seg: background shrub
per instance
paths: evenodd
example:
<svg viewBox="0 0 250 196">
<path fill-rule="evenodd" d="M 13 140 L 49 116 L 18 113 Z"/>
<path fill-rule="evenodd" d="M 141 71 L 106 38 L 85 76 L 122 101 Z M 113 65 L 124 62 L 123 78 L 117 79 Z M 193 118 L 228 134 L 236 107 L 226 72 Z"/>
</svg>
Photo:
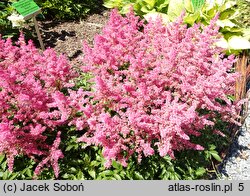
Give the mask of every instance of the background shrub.
<svg viewBox="0 0 250 196">
<path fill-rule="evenodd" d="M 47 19 L 51 19 L 55 20 L 55 19 L 59 20 L 72 19 L 79 19 L 86 16 L 86 14 L 90 13 L 91 12 L 98 12 L 102 10 L 102 1 L 98 0 L 35 0 L 40 7 L 42 8 L 43 12 L 43 13 Z"/>
</svg>

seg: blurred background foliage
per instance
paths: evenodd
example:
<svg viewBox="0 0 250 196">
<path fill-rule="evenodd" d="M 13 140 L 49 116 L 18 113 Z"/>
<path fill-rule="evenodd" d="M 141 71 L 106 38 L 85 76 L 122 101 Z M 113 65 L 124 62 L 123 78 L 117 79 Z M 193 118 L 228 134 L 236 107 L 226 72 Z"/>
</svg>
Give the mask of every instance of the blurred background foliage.
<svg viewBox="0 0 250 196">
<path fill-rule="evenodd" d="M 117 8 L 121 14 L 125 14 L 129 12 L 131 5 L 136 13 L 136 14 L 147 20 L 150 18 L 155 18 L 160 15 L 164 23 L 168 23 L 173 21 L 180 16 L 183 11 L 185 11 L 184 21 L 187 25 L 191 26 L 195 23 L 201 23 L 205 25 L 210 24 L 210 20 L 214 18 L 217 13 L 220 13 L 219 19 L 216 24 L 220 26 L 220 31 L 222 34 L 224 39 L 219 42 L 218 41 L 218 45 L 226 49 L 227 54 L 239 54 L 242 50 L 246 49 L 250 49 L 249 26 L 250 10 L 250 4 L 249 0 L 104 0 L 104 6 L 108 8 Z"/>
</svg>

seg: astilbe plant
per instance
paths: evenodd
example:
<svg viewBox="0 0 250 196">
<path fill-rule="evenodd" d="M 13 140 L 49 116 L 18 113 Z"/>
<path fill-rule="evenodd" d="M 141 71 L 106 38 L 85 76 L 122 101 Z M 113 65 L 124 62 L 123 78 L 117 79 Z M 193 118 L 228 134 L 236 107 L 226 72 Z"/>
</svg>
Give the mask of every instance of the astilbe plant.
<svg viewBox="0 0 250 196">
<path fill-rule="evenodd" d="M 13 170 L 15 156 L 21 154 L 26 155 L 31 158 L 40 162 L 35 170 L 35 174 L 39 174 L 43 166 L 51 164 L 57 177 L 59 172 L 58 163 L 58 159 L 64 157 L 59 147 L 60 141 L 60 126 L 66 123 L 70 116 L 72 111 L 70 107 L 70 96 L 63 95 L 62 91 L 67 88 L 72 86 L 71 79 L 76 76 L 66 58 L 62 55 L 58 57 L 52 49 L 48 49 L 41 53 L 35 47 L 31 41 L 26 45 L 23 35 L 21 35 L 16 46 L 13 45 L 11 39 L 6 40 L 0 39 L 0 153 L 5 153 L 7 157 L 9 169 Z"/>
<path fill-rule="evenodd" d="M 122 165 L 126 166 L 128 160 L 132 155 L 136 155 L 139 161 L 144 157 L 158 153 L 162 156 L 170 155 L 174 159 L 174 152 L 186 149 L 203 150 L 203 146 L 191 141 L 191 137 L 198 137 L 202 134 L 202 130 L 207 127 L 213 127 L 218 118 L 228 122 L 236 122 L 239 103 L 232 102 L 227 96 L 234 94 L 234 85 L 238 74 L 233 72 L 232 67 L 235 60 L 233 56 L 225 57 L 222 49 L 214 45 L 219 38 L 218 28 L 215 24 L 216 18 L 212 20 L 209 26 L 201 27 L 198 23 L 188 29 L 183 23 L 182 16 L 176 21 L 165 26 L 159 20 L 152 22 L 144 23 L 131 12 L 125 17 L 120 16 L 115 9 L 111 14 L 109 22 L 103 30 L 102 34 L 95 36 L 93 49 L 84 43 L 84 59 L 83 72 L 92 72 L 93 91 L 90 95 L 92 104 L 85 105 L 85 112 L 89 129 L 79 140 L 90 145 L 94 144 L 103 147 L 103 154 L 107 161 L 105 166 L 109 167 L 113 160 L 119 161 Z M 79 118 L 78 123 L 87 125 L 85 120 Z M 219 134 L 218 129 L 210 134 Z"/>
</svg>

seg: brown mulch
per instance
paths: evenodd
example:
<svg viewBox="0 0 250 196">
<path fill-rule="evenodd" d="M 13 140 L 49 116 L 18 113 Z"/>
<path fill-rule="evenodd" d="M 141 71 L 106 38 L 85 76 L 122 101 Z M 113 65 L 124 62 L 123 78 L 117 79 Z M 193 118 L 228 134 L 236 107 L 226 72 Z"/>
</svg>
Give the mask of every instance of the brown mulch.
<svg viewBox="0 0 250 196">
<path fill-rule="evenodd" d="M 58 22 L 56 21 L 40 21 L 39 26 L 45 48 L 49 47 L 54 49 L 58 54 L 65 54 L 69 59 L 72 63 L 76 65 L 80 63 L 78 58 L 82 53 L 82 43 L 85 39 L 89 44 L 93 45 L 93 40 L 95 35 L 101 32 L 101 30 L 108 20 L 109 16 L 109 11 L 104 11 L 99 14 L 94 14 L 90 15 L 84 19 L 77 21 Z"/>
</svg>

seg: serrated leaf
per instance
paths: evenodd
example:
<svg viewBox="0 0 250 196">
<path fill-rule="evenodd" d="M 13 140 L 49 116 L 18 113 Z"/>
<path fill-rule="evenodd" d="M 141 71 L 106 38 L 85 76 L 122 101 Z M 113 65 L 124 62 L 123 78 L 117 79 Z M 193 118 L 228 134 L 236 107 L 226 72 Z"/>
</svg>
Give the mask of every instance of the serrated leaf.
<svg viewBox="0 0 250 196">
<path fill-rule="evenodd" d="M 66 173 L 62 175 L 62 178 L 67 179 L 69 178 L 69 175 Z"/>
<path fill-rule="evenodd" d="M 109 176 L 105 176 L 101 179 L 104 180 L 116 180 L 116 178 Z"/>
<path fill-rule="evenodd" d="M 175 180 L 175 176 L 174 173 L 170 173 L 169 176 L 170 180 Z"/>
<path fill-rule="evenodd" d="M 122 180 L 122 179 L 118 174 L 114 174 L 115 179 L 118 180 Z"/>
<path fill-rule="evenodd" d="M 8 178 L 9 173 L 7 169 L 3 174 L 3 180 L 7 180 Z"/>
<path fill-rule="evenodd" d="M 215 6 L 211 6 L 213 7 L 205 7 L 206 9 L 205 14 L 206 12 L 206 14 L 209 18 L 213 18 L 217 12 L 217 10 Z"/>
<path fill-rule="evenodd" d="M 94 179 L 96 179 L 96 172 L 93 170 L 89 171 L 88 170 L 89 175 Z"/>
<path fill-rule="evenodd" d="M 195 173 L 197 176 L 201 176 L 205 174 L 206 170 L 205 168 L 202 167 L 198 168 L 195 172 Z"/>
<path fill-rule="evenodd" d="M 77 169 L 76 171 L 76 168 L 72 167 L 69 169 L 71 171 L 69 172 L 76 173 Z"/>
<path fill-rule="evenodd" d="M 193 168 L 189 166 L 188 167 L 188 171 L 191 175 L 193 172 Z"/>
<path fill-rule="evenodd" d="M 5 161 L 1 163 L 1 168 L 4 170 L 6 170 L 7 166 L 7 161 Z"/>
<path fill-rule="evenodd" d="M 124 171 L 122 171 L 118 174 L 123 178 L 126 176 L 126 172 Z"/>
<path fill-rule="evenodd" d="M 65 151 L 70 151 L 73 147 L 73 145 L 70 145 L 66 147 Z"/>
<path fill-rule="evenodd" d="M 209 150 L 213 150 L 216 149 L 216 146 L 212 144 L 213 145 L 209 145 Z"/>
<path fill-rule="evenodd" d="M 74 175 L 72 175 L 72 180 L 77 180 L 77 177 Z"/>
<path fill-rule="evenodd" d="M 138 172 L 135 172 L 135 178 L 138 180 L 144 180 L 143 176 Z"/>
<path fill-rule="evenodd" d="M 0 155 L 0 163 L 2 163 L 3 159 L 4 161 L 5 156 L 6 155 Z"/>
<path fill-rule="evenodd" d="M 96 167 L 100 165 L 101 163 L 102 162 L 92 161 L 91 161 L 90 165 Z"/>
<path fill-rule="evenodd" d="M 250 49 L 250 43 L 246 38 L 239 36 L 233 36 L 229 38 L 228 43 L 230 49 L 238 50 L 245 49 Z"/>
<path fill-rule="evenodd" d="M 84 179 L 84 176 L 82 172 L 80 170 L 77 174 L 77 180 L 81 180 Z"/>
<path fill-rule="evenodd" d="M 10 180 L 15 180 L 16 178 L 19 174 L 17 173 L 13 174 L 9 179 Z"/>
<path fill-rule="evenodd" d="M 106 170 L 102 172 L 98 175 L 103 176 L 109 176 L 113 175 L 114 172 L 110 170 Z"/>
<path fill-rule="evenodd" d="M 140 10 L 141 6 L 140 3 L 135 3 L 133 6 L 134 10 L 136 11 Z"/>
<path fill-rule="evenodd" d="M 104 178 L 102 176 L 98 176 L 95 180 L 102 180 Z"/>
<path fill-rule="evenodd" d="M 29 168 L 26 168 L 21 171 L 22 174 L 26 174 L 26 173 L 28 169 Z"/>
<path fill-rule="evenodd" d="M 228 32 L 231 33 L 231 36 L 239 34 L 240 36 L 242 34 L 243 30 L 242 28 L 237 27 L 237 26 L 232 28 L 230 27 L 225 26 L 227 27 L 225 27 L 219 31 L 223 33 L 223 34 L 227 34 Z"/>
<path fill-rule="evenodd" d="M 122 169 L 122 167 L 118 162 L 114 161 L 112 161 L 112 165 L 115 169 L 120 170 Z"/>
<path fill-rule="evenodd" d="M 30 169 L 28 168 L 25 173 L 26 173 L 28 177 L 32 177 L 32 173 Z"/>
<path fill-rule="evenodd" d="M 220 162 L 222 161 L 222 160 L 216 151 L 210 151 L 210 153 L 214 159 L 215 159 Z"/>
</svg>

